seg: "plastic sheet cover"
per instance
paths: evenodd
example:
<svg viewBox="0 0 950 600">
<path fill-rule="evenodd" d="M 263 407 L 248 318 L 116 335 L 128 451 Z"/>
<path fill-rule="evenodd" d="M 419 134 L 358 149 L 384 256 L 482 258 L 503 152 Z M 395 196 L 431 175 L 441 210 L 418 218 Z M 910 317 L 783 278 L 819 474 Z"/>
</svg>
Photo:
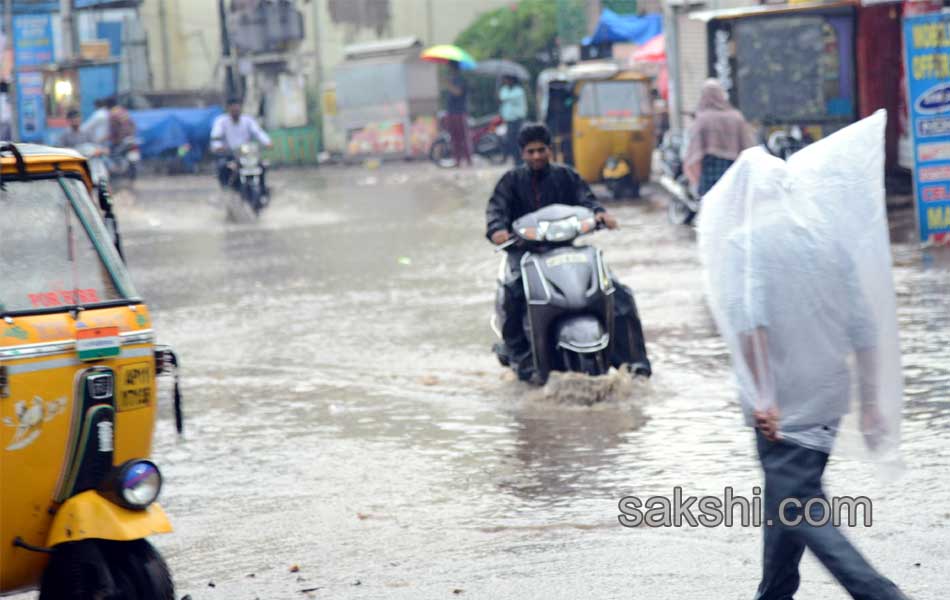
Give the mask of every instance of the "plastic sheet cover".
<svg viewBox="0 0 950 600">
<path fill-rule="evenodd" d="M 705 271 L 709 306 L 730 352 L 746 421 L 751 426 L 753 411 L 777 409 L 780 437 L 795 444 L 826 451 L 833 446 L 835 454 L 860 455 L 874 458 L 891 473 L 901 468 L 898 452 L 903 390 L 894 287 L 884 188 L 884 133 L 887 113 L 882 110 L 803 149 L 784 162 L 760 146 L 746 150 L 703 199 L 698 226 L 699 248 Z"/>
</svg>

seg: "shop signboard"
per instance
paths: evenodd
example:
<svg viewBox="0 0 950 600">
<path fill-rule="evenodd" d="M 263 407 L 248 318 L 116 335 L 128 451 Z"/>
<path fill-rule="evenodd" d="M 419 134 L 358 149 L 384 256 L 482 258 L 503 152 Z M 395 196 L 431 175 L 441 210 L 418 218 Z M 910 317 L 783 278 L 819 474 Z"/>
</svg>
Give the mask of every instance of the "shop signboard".
<svg viewBox="0 0 950 600">
<path fill-rule="evenodd" d="M 950 243 L 950 14 L 930 13 L 904 18 L 905 66 L 913 143 L 914 185 L 920 240 L 924 243 Z"/>
</svg>

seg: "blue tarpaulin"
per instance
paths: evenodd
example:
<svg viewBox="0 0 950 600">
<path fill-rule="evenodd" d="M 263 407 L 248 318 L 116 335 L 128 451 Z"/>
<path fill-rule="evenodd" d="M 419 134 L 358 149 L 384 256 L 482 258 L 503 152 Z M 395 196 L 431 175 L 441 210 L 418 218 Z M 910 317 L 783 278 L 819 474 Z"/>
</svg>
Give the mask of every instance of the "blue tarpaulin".
<svg viewBox="0 0 950 600">
<path fill-rule="evenodd" d="M 210 133 L 214 119 L 223 112 L 222 107 L 215 106 L 204 108 L 172 108 L 129 111 L 137 130 L 137 136 L 140 140 L 140 148 L 143 158 L 152 158 L 160 156 L 170 150 L 176 150 L 187 144 L 191 149 L 183 159 L 187 162 L 197 162 L 202 158 L 210 142 Z"/>
<path fill-rule="evenodd" d="M 593 34 L 582 41 L 584 45 L 618 42 L 627 42 L 639 44 L 643 44 L 663 32 L 663 16 L 658 14 L 650 14 L 641 16 L 633 15 L 620 15 L 609 9 L 603 9 L 597 27 Z"/>
</svg>

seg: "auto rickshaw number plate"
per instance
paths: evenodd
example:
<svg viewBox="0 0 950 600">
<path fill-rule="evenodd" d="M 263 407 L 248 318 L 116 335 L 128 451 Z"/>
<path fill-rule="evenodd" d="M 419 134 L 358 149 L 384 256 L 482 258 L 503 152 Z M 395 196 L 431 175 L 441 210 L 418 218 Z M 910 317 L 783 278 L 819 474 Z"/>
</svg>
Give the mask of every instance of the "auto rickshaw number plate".
<svg viewBox="0 0 950 600">
<path fill-rule="evenodd" d="M 117 411 L 131 410 L 148 407 L 151 403 L 151 396 L 153 375 L 151 363 L 143 362 L 120 367 L 118 375 L 116 402 Z"/>
</svg>

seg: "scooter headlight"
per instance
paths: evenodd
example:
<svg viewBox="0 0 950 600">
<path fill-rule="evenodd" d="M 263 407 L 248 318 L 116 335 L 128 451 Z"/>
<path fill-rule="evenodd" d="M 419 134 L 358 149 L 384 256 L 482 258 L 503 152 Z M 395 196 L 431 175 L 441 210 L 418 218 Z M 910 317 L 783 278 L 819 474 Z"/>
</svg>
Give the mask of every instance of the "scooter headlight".
<svg viewBox="0 0 950 600">
<path fill-rule="evenodd" d="M 113 501 L 126 508 L 134 510 L 144 510 L 158 498 L 162 485 L 162 477 L 158 468 L 152 461 L 136 459 L 125 462 L 114 470 L 106 487 L 106 495 Z"/>
<path fill-rule="evenodd" d="M 547 241 L 554 242 L 562 242 L 571 240 L 575 238 L 580 228 L 579 220 L 573 216 L 569 218 L 556 221 L 546 222 L 545 234 L 544 237 Z"/>
</svg>

